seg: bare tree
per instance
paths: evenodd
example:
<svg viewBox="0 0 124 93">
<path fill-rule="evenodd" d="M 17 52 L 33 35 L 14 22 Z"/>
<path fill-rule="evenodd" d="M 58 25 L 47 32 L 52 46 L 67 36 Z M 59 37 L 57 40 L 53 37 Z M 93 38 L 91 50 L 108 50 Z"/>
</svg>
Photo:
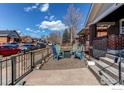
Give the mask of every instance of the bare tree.
<svg viewBox="0 0 124 93">
<path fill-rule="evenodd" d="M 68 8 L 66 15 L 64 17 L 65 24 L 69 27 L 70 32 L 71 36 L 70 42 L 71 44 L 76 35 L 77 30 L 79 26 L 80 21 L 82 14 L 80 10 L 80 9 L 74 7 L 72 3 Z"/>
<path fill-rule="evenodd" d="M 61 36 L 60 32 L 54 32 L 50 33 L 50 34 L 48 38 L 48 41 L 52 42 L 61 43 L 62 42 L 61 37 Z"/>
</svg>

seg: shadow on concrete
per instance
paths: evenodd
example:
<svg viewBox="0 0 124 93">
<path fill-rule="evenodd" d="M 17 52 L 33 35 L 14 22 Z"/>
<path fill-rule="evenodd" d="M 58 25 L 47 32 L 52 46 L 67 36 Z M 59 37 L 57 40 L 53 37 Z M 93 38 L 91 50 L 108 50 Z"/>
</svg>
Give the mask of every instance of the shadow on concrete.
<svg viewBox="0 0 124 93">
<path fill-rule="evenodd" d="M 42 66 L 41 69 L 42 70 L 60 70 L 73 69 L 82 68 L 86 68 L 86 64 L 85 64 L 84 60 L 80 60 L 75 58 L 65 58 L 58 61 L 59 60 L 53 60 L 53 58 L 50 58 L 52 59 L 48 59 L 50 60 Z"/>
</svg>

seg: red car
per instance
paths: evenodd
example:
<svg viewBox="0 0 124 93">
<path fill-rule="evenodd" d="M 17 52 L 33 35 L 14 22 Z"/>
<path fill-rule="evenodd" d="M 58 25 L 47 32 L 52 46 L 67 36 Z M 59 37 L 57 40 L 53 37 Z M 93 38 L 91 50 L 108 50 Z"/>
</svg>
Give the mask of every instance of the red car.
<svg viewBox="0 0 124 93">
<path fill-rule="evenodd" d="M 8 56 L 19 53 L 21 50 L 20 49 L 13 46 L 9 46 L 5 45 L 6 46 L 0 46 L 0 55 L 5 56 L 3 57 Z"/>
</svg>

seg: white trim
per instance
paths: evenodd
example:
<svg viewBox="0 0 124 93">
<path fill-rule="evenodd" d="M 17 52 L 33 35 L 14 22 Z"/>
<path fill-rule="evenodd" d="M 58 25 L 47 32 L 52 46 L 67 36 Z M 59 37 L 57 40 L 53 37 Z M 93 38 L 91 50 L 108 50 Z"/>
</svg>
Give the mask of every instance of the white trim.
<svg viewBox="0 0 124 93">
<path fill-rule="evenodd" d="M 124 32 L 122 30 L 122 22 L 124 22 L 124 18 L 122 19 L 120 19 L 119 24 L 120 34 L 124 34 Z M 123 28 L 124 30 L 124 27 Z"/>
<path fill-rule="evenodd" d="M 93 7 L 94 5 L 95 4 L 91 4 L 89 12 L 84 24 L 84 29 L 87 25 L 87 23 L 90 15 Z"/>
</svg>

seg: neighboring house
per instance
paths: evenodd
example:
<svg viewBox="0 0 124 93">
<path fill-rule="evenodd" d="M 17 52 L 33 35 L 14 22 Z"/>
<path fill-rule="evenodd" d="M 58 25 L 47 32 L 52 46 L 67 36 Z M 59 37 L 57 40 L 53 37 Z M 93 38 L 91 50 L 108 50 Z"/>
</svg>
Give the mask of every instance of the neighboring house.
<svg viewBox="0 0 124 93">
<path fill-rule="evenodd" d="M 100 3 L 98 4 L 92 4 L 90 11 L 85 24 L 85 28 L 83 29 L 87 28 L 89 32 L 89 45 L 91 49 L 92 47 L 93 54 L 92 56 L 98 57 L 103 56 L 107 53 L 116 54 L 118 54 L 118 50 L 124 48 L 124 15 L 123 11 L 124 9 L 124 5 L 119 3 L 120 4 L 110 3 L 103 3 L 105 4 Z M 80 33 L 83 31 L 79 32 Z"/>
<path fill-rule="evenodd" d="M 28 36 L 21 36 L 21 42 L 24 43 L 32 43 L 33 41 L 32 37 Z"/>
<path fill-rule="evenodd" d="M 0 30 L 0 43 L 4 43 L 13 42 L 19 42 L 20 41 L 20 37 L 18 33 L 14 30 Z"/>
</svg>

